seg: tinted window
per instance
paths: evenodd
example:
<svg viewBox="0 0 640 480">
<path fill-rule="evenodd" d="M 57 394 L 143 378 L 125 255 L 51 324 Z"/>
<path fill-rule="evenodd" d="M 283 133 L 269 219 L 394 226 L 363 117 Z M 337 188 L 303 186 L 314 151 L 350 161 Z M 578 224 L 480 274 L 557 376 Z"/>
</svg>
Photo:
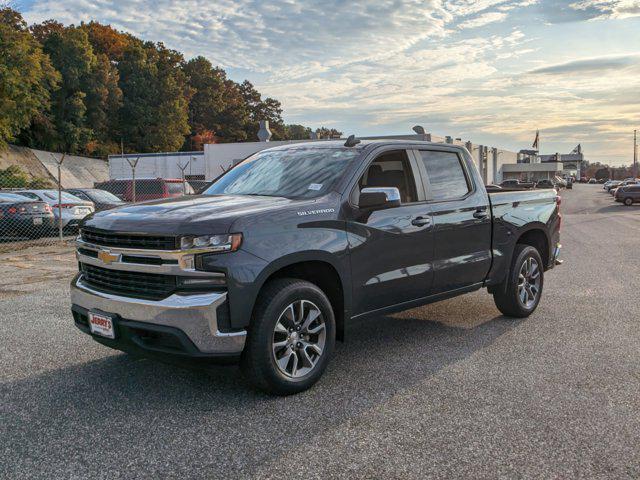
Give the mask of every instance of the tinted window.
<svg viewBox="0 0 640 480">
<path fill-rule="evenodd" d="M 415 183 L 408 159 L 405 151 L 385 152 L 374 160 L 360 180 L 359 184 L 360 190 L 369 187 L 395 187 L 399 190 L 402 203 L 408 203 L 415 202 L 417 198 Z"/>
<path fill-rule="evenodd" d="M 430 194 L 434 200 L 448 200 L 462 197 L 469 192 L 469 186 L 461 163 L 458 155 L 452 152 L 426 151 L 421 151 L 420 156 L 425 166 L 429 179 L 431 189 Z"/>
<path fill-rule="evenodd" d="M 90 197 L 94 200 L 99 202 L 108 203 L 112 202 L 117 203 L 123 202 L 116 196 L 109 192 L 104 190 L 94 189 L 89 192 Z"/>
<path fill-rule="evenodd" d="M 136 193 L 141 194 L 163 194 L 164 192 L 163 186 L 161 181 L 157 180 L 136 180 Z"/>
<path fill-rule="evenodd" d="M 37 200 L 40 200 L 40 197 L 37 195 L 33 193 L 29 192 L 19 192 L 18 194 L 22 196 Z"/>
<path fill-rule="evenodd" d="M 21 194 L 14 194 L 6 193 L 2 192 L 1 194 L 0 192 L 0 202 L 23 202 L 27 199 Z"/>
<path fill-rule="evenodd" d="M 111 182 L 106 182 L 95 185 L 103 190 L 110 192 L 116 195 L 121 195 L 125 194 L 126 190 L 126 183 L 123 181 L 109 181 Z"/>
<path fill-rule="evenodd" d="M 62 191 L 60 196 L 57 191 L 44 191 L 44 196 L 48 199 L 57 201 L 60 198 L 64 202 L 72 203 L 81 201 L 81 199 L 67 192 Z"/>
</svg>

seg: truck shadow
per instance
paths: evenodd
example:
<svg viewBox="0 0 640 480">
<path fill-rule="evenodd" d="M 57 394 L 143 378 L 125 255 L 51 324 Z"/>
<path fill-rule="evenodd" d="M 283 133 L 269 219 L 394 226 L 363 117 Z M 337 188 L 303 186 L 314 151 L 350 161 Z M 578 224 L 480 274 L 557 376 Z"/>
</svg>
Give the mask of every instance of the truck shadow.
<svg viewBox="0 0 640 480">
<path fill-rule="evenodd" d="M 99 360 L 6 383 L 0 389 L 4 398 L 5 440 L 20 450 L 11 454 L 33 464 L 47 464 L 39 456 L 43 445 L 61 459 L 69 457 L 69 445 L 91 445 L 91 449 L 74 448 L 75 455 L 83 455 L 81 465 L 98 469 L 105 458 L 118 458 L 118 464 L 159 465 L 173 462 L 188 454 L 189 458 L 206 458 L 210 466 L 249 456 L 257 468 L 290 451 L 291 445 L 304 444 L 310 436 L 330 430 L 384 403 L 401 392 L 427 381 L 441 370 L 489 346 L 505 333 L 521 323 L 498 316 L 472 327 L 449 326 L 427 319 L 418 309 L 396 317 L 380 317 L 350 326 L 346 343 L 338 343 L 334 359 L 320 382 L 310 391 L 284 398 L 272 397 L 253 391 L 241 378 L 237 367 L 206 367 L 191 365 L 188 369 L 120 354 L 114 354 Z M 165 442 L 169 448 L 148 448 L 158 442 Z"/>
</svg>

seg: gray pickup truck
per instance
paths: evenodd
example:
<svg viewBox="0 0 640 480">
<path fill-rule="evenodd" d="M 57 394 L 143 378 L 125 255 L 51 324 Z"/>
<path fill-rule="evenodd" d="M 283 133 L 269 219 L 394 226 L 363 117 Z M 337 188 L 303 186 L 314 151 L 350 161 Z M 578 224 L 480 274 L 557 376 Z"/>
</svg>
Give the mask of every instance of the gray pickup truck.
<svg viewBox="0 0 640 480">
<path fill-rule="evenodd" d="M 248 158 L 213 183 L 202 195 L 133 204 L 94 214 L 83 222 L 77 244 L 78 273 L 71 283 L 72 312 L 76 326 L 102 344 L 125 351 L 152 356 L 201 358 L 240 363 L 247 377 L 258 388 L 276 394 L 291 394 L 308 388 L 319 379 L 331 357 L 336 339 L 343 340 L 347 321 L 399 311 L 485 288 L 493 295 L 498 309 L 508 317 L 526 317 L 536 309 L 543 291 L 544 272 L 559 263 L 560 199 L 555 189 L 488 193 L 468 151 L 460 146 L 414 141 L 361 141 L 352 137 L 347 141 L 310 142 L 267 149 Z"/>
</svg>

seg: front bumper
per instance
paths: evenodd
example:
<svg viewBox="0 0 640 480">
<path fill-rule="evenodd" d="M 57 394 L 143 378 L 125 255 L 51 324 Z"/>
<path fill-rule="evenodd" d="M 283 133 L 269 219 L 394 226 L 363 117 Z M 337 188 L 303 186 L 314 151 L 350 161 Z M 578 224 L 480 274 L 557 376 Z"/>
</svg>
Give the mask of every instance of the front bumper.
<svg viewBox="0 0 640 480">
<path fill-rule="evenodd" d="M 182 295 L 176 293 L 162 300 L 146 300 L 121 296 L 96 290 L 83 283 L 81 273 L 71 281 L 71 300 L 76 324 L 84 333 L 89 333 L 88 326 L 82 322 L 88 311 L 99 311 L 115 317 L 116 329 L 116 340 L 93 336 L 97 341 L 117 349 L 127 350 L 131 343 L 139 349 L 151 352 L 166 353 L 189 357 L 238 357 L 243 350 L 247 331 L 227 332 L 220 332 L 218 318 L 224 310 L 227 292 L 216 292 Z M 161 336 L 166 337 L 167 341 L 156 341 Z M 154 341 L 145 341 L 149 337 Z"/>
</svg>

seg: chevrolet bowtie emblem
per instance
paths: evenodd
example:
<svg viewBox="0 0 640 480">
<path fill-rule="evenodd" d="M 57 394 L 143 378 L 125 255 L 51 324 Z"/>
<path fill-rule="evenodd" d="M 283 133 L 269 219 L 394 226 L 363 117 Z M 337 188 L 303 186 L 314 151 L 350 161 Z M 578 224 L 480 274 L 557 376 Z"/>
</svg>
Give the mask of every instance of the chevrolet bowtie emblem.
<svg viewBox="0 0 640 480">
<path fill-rule="evenodd" d="M 102 261 L 103 263 L 107 265 L 120 260 L 120 255 L 118 254 L 112 254 L 110 251 L 106 250 L 100 250 L 98 253 L 98 259 Z"/>
</svg>

